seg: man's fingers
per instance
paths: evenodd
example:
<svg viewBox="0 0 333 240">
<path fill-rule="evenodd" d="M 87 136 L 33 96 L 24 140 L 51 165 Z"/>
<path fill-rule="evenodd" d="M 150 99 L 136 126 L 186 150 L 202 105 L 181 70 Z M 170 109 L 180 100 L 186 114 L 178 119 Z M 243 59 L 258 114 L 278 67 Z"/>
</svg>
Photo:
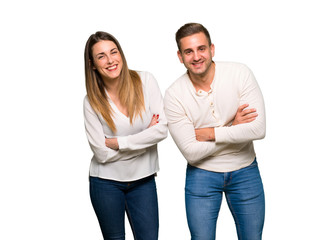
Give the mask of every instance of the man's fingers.
<svg viewBox="0 0 333 240">
<path fill-rule="evenodd" d="M 257 118 L 255 117 L 251 117 L 253 118 L 249 118 L 245 120 L 244 119 L 244 123 L 248 123 L 253 121 Z"/>
<path fill-rule="evenodd" d="M 240 106 L 239 105 L 238 112 L 242 112 L 245 108 L 249 106 L 249 104 L 244 104 Z"/>
<path fill-rule="evenodd" d="M 258 114 L 254 112 L 255 113 L 252 113 L 246 114 L 242 116 L 242 119 L 246 119 L 255 118 L 259 115 Z"/>
<path fill-rule="evenodd" d="M 255 113 L 256 111 L 256 109 L 252 108 L 253 109 L 248 109 L 244 110 L 241 112 L 242 116 L 244 116 Z"/>
</svg>

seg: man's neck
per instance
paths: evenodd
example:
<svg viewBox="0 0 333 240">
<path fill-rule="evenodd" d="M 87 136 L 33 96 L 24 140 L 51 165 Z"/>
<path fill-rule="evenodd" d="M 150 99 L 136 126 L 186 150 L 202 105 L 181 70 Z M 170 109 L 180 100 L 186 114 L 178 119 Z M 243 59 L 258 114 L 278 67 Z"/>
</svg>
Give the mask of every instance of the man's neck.
<svg viewBox="0 0 333 240">
<path fill-rule="evenodd" d="M 210 67 L 209 70 L 201 75 L 194 75 L 189 72 L 188 73 L 190 79 L 192 83 L 196 90 L 197 91 L 202 90 L 207 92 L 212 88 L 210 87 L 213 81 L 215 74 L 215 63 L 213 62 Z"/>
</svg>

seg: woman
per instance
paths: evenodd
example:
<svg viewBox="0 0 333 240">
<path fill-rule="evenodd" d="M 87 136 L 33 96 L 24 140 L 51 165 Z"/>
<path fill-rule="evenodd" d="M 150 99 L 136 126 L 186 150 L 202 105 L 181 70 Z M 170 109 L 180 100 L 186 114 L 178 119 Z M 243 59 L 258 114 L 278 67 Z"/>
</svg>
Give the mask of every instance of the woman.
<svg viewBox="0 0 333 240">
<path fill-rule="evenodd" d="M 88 39 L 85 49 L 85 74 L 87 95 L 84 100 L 84 114 L 86 134 L 93 153 L 90 169 L 90 197 L 101 228 L 104 239 L 125 239 L 124 217 L 126 212 L 135 239 L 154 240 L 158 239 L 158 209 L 155 176 L 159 169 L 157 149 L 157 143 L 167 137 L 167 124 L 163 109 L 163 100 L 157 82 L 149 72 L 139 72 L 128 69 L 124 54 L 117 40 L 110 34 L 103 32 L 97 32 Z"/>
</svg>

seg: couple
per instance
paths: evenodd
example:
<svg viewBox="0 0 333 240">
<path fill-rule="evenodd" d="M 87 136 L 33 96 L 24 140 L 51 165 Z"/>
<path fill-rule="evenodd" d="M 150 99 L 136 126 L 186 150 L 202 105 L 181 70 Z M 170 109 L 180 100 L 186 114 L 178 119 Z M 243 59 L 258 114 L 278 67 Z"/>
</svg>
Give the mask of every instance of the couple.
<svg viewBox="0 0 333 240">
<path fill-rule="evenodd" d="M 129 70 L 124 54 L 117 40 L 110 34 L 103 32 L 97 32 L 88 39 L 85 49 L 85 72 L 87 95 L 84 100 L 84 114 L 86 134 L 91 148 L 94 154 L 90 165 L 90 198 L 101 228 L 104 239 L 125 239 L 124 219 L 126 211 L 135 240 L 158 240 L 158 205 L 155 180 L 156 173 L 159 169 L 157 149 L 157 143 L 166 138 L 168 129 L 175 142 L 187 161 L 185 196 L 188 225 L 193 240 L 215 240 L 216 224 L 224 192 L 235 222 L 239 239 L 261 240 L 265 208 L 264 192 L 252 140 L 260 139 L 265 136 L 265 114 L 263 98 L 259 87 L 251 71 L 243 64 L 213 61 L 215 47 L 206 28 L 200 24 L 188 23 L 181 27 L 176 34 L 179 61 L 187 67 L 187 72 L 172 84 L 165 93 L 164 102 L 157 83 L 151 73 Z"/>
</svg>

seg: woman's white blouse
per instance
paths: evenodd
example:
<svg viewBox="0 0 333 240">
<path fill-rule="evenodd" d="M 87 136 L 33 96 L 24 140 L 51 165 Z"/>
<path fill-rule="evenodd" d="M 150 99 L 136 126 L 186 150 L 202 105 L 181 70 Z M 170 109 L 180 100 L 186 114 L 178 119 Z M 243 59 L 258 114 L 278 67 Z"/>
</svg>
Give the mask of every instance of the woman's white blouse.
<svg viewBox="0 0 333 240">
<path fill-rule="evenodd" d="M 130 119 L 120 112 L 109 97 L 109 103 L 114 111 L 113 116 L 117 131 L 116 133 L 112 132 L 101 115 L 96 113 L 92 108 L 87 97 L 84 98 L 84 117 L 86 134 L 91 148 L 93 152 L 90 168 L 90 176 L 119 181 L 134 181 L 156 173 L 159 169 L 157 143 L 166 138 L 168 132 L 166 119 L 163 108 L 163 99 L 156 80 L 150 72 L 138 72 L 142 82 L 145 105 L 145 112 L 142 113 L 142 120 L 139 115 L 130 125 Z M 114 138 L 118 138 L 119 150 L 115 151 L 105 146 L 105 138 Z M 153 114 L 159 114 L 159 123 L 149 128 L 148 127 L 151 121 Z"/>
</svg>

